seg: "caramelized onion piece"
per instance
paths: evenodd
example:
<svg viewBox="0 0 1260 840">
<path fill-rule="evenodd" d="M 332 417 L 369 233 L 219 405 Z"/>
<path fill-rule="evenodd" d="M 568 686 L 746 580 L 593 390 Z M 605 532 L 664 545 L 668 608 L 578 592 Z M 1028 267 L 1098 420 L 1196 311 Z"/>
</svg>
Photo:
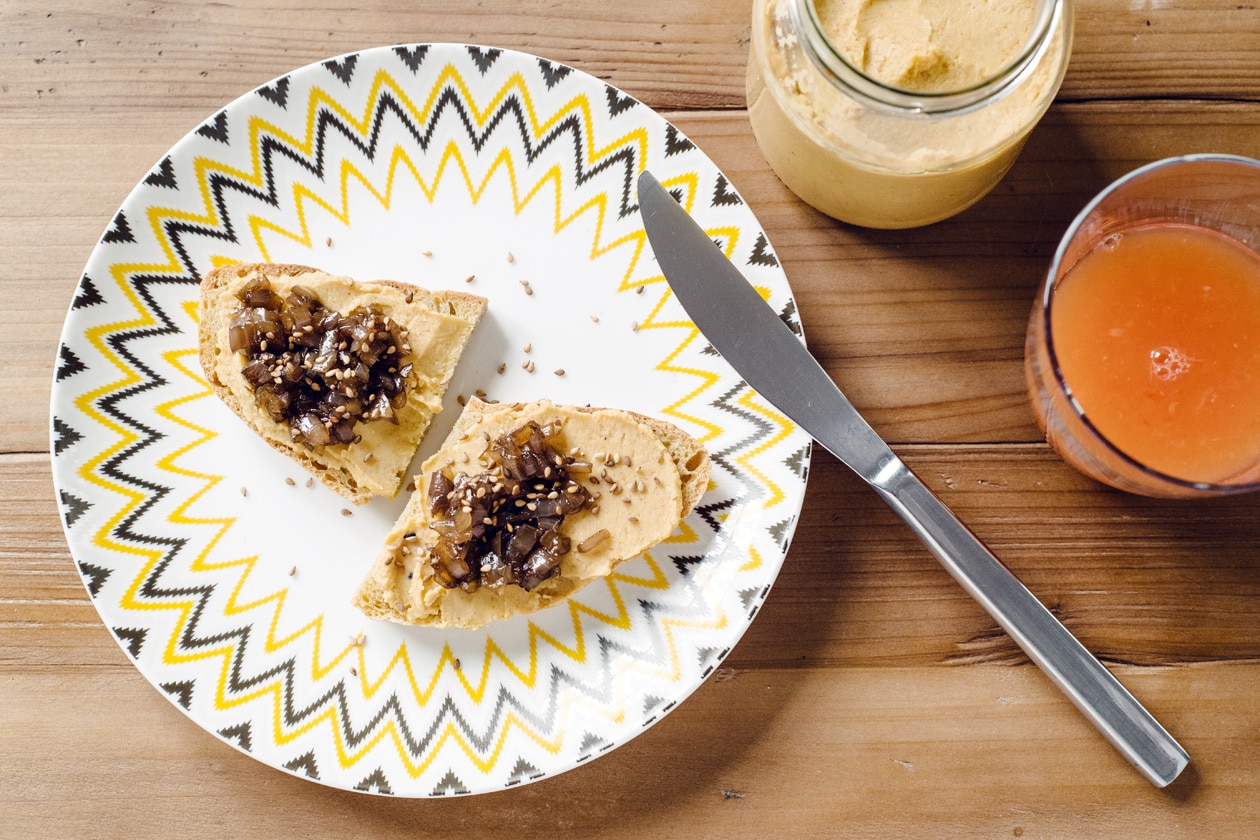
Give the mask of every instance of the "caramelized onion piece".
<svg viewBox="0 0 1260 840">
<path fill-rule="evenodd" d="M 565 518 L 593 504 L 590 492 L 569 475 L 569 466 L 582 465 L 578 472 L 589 472 L 589 461 L 561 454 L 553 443 L 562 430 L 558 424 L 539 426 L 532 422 L 492 440 L 487 452 L 492 465 L 482 474 L 455 473 L 451 467 L 433 472 L 427 491 L 431 526 L 438 536 L 432 562 L 437 580 L 448 588 L 460 587 L 471 592 L 479 586 L 498 587 L 515 584 L 529 591 L 560 572 L 562 557 L 570 551 L 570 542 L 559 530 Z"/>
<path fill-rule="evenodd" d="M 292 438 L 310 447 L 349 444 L 357 440 L 356 424 L 380 421 L 397 423 L 397 411 L 404 406 L 412 369 L 405 328 L 388 318 L 376 303 L 343 314 L 326 309 L 310 288 L 295 284 L 284 297 L 276 293 L 264 276 L 252 281 L 237 295 L 240 302 L 229 323 L 229 348 L 247 355 L 242 371 L 260 409 L 275 421 L 288 424 Z"/>
</svg>

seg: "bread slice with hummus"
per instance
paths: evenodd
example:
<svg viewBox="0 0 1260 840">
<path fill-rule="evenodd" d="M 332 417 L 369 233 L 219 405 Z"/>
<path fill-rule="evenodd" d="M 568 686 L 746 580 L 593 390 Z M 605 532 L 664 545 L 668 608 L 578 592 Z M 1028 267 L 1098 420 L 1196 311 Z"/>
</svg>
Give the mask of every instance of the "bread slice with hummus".
<svg viewBox="0 0 1260 840">
<path fill-rule="evenodd" d="M 412 625 L 471 628 L 552 606 L 666 539 L 706 492 L 711 471 L 709 455 L 697 440 L 670 423 L 625 410 L 557 405 L 547 401 L 494 405 L 473 399 L 439 451 L 425 461 L 416 489 L 353 600 L 368 617 Z"/>
<path fill-rule="evenodd" d="M 487 303 L 484 298 L 461 292 L 433 292 L 395 280 L 358 281 L 302 265 L 255 263 L 223 266 L 208 273 L 201 282 L 199 343 L 202 368 L 216 395 L 268 444 L 297 462 L 329 487 L 358 505 L 377 495 L 396 496 L 420 443 L 442 404 L 442 397 Z"/>
</svg>

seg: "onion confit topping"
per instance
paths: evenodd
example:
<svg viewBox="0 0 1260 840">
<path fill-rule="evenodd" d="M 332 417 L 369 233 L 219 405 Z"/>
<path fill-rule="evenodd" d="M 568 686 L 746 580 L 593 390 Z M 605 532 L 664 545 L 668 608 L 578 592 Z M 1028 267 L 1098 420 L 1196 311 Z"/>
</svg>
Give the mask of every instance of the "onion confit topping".
<svg viewBox="0 0 1260 840">
<path fill-rule="evenodd" d="M 438 581 L 447 588 L 460 587 L 470 592 L 481 586 L 517 585 L 528 591 L 560 571 L 561 558 L 570 551 L 570 540 L 558 531 L 566 517 L 593 504 L 591 493 L 572 475 L 590 471 L 590 463 L 560 453 L 553 444 L 560 431 L 559 423 L 542 425 L 531 422 L 493 440 L 488 448 L 486 472 L 473 475 L 455 471 L 452 463 L 433 473 L 427 491 L 431 527 L 439 534 L 431 561 Z"/>
<path fill-rule="evenodd" d="M 383 420 L 396 423 L 396 412 L 407 402 L 406 388 L 412 369 L 406 330 L 373 303 L 344 314 L 326 309 L 312 290 L 297 284 L 282 298 L 264 276 L 250 282 L 238 295 L 240 304 L 229 324 L 229 349 L 247 354 L 242 373 L 253 392 L 257 406 L 275 422 L 288 424 L 292 438 L 312 448 L 358 441 L 357 423 Z"/>
</svg>

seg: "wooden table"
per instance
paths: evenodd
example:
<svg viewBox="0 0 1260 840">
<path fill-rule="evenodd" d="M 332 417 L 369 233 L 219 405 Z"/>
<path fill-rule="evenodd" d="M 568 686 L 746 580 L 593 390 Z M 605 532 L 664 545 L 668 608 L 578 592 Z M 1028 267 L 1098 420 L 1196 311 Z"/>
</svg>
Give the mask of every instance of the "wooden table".
<svg viewBox="0 0 1260 840">
<path fill-rule="evenodd" d="M 558 827 L 574 837 L 1260 837 L 1260 517 L 1254 496 L 1194 504 L 1153 501 L 1110 491 L 1072 472 L 1043 444 L 1025 400 L 1021 363 L 1025 322 L 1039 278 L 1069 218 L 1111 178 L 1164 155 L 1208 150 L 1260 157 L 1260 10 L 1234 0 L 1083 0 L 1078 8 L 1075 55 L 1060 96 L 1014 169 L 991 196 L 958 218 L 917 231 L 876 233 L 839 225 L 805 208 L 777 181 L 759 154 L 743 111 L 743 74 L 749 38 L 748 0 L 637 0 L 633 2 L 502 0 L 361 3 L 101 2 L 9 0 L 0 7 L 0 361 L 0 499 L 0 834 L 6 837 L 553 836 Z M 50 477 L 47 405 L 60 328 L 85 260 L 126 193 L 182 135 L 235 96 L 292 69 L 342 52 L 407 41 L 464 41 L 513 47 L 577 66 L 639 97 L 686 131 L 721 167 L 759 215 L 792 281 L 811 348 L 877 429 L 1190 750 L 1192 767 L 1168 790 L 1153 789 L 1105 743 L 868 491 L 825 453 L 816 455 L 802 518 L 781 577 L 750 631 L 702 689 L 645 734 L 582 769 L 504 793 L 452 800 L 398 801 L 334 791 L 274 771 L 208 736 L 140 676 L 97 618 L 66 547 Z"/>
</svg>

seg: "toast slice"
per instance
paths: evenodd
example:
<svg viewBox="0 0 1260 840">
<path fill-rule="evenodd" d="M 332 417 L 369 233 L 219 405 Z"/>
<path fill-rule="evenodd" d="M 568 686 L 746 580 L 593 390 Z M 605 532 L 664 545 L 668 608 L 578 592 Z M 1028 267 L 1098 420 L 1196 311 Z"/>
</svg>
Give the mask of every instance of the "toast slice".
<svg viewBox="0 0 1260 840">
<path fill-rule="evenodd" d="M 442 404 L 442 397 L 474 329 L 486 308 L 485 298 L 459 292 L 431 292 L 409 284 L 387 280 L 363 282 L 300 265 L 258 263 L 223 266 L 206 274 L 200 288 L 200 360 L 206 377 L 218 397 L 271 446 L 293 459 L 332 489 L 358 505 L 377 495 L 396 496 L 402 485 L 417 448 Z M 247 380 L 246 367 L 252 358 L 268 365 L 263 380 L 280 369 L 274 355 L 285 348 L 256 343 L 247 350 L 232 350 L 233 337 L 242 343 L 240 322 L 232 327 L 243 306 L 242 293 L 263 278 L 280 301 L 295 292 L 315 295 L 309 309 L 365 318 L 366 312 L 383 322 L 398 341 L 372 340 L 394 353 L 374 358 L 355 354 L 360 343 L 347 340 L 339 352 L 317 357 L 311 347 L 293 343 L 300 332 L 330 340 L 332 330 L 322 331 L 319 325 L 293 326 L 288 342 L 294 380 L 279 406 L 273 393 L 260 397 L 272 384 Z M 327 401 L 308 412 L 310 399 L 319 399 L 338 389 L 354 396 L 343 419 L 324 422 L 334 433 L 330 441 L 318 422 L 319 412 L 331 410 Z M 347 370 L 325 370 L 322 365 L 331 356 L 346 364 Z M 381 377 L 390 378 L 390 390 L 402 389 L 387 399 L 382 395 Z M 353 439 L 338 441 L 336 433 L 352 429 Z M 350 368 L 367 378 L 350 378 Z M 250 368 L 254 381 L 262 368 Z"/>
<path fill-rule="evenodd" d="M 493 621 L 550 607 L 669 537 L 707 490 L 711 467 L 707 451 L 688 434 L 670 423 L 623 410 L 561 406 L 545 401 L 520 404 L 491 404 L 472 399 L 438 453 L 427 459 L 407 506 L 387 537 L 385 546 L 354 597 L 354 604 L 369 617 L 412 625 L 476 628 Z M 500 479 L 504 439 L 521 439 L 530 425 L 551 433 L 552 458 L 563 457 L 566 480 L 581 490 L 556 489 L 562 498 L 570 494 L 590 497 L 586 506 L 564 516 L 557 529 L 568 551 L 559 554 L 558 570 L 540 580 L 506 581 L 494 573 L 497 555 L 474 560 L 469 550 L 470 577 L 452 581 L 442 534 L 449 535 L 437 497 L 448 485 L 458 489 L 464 480 L 490 475 L 486 483 L 512 484 Z M 496 508 L 475 511 L 490 528 L 480 539 L 490 540 L 514 502 L 507 498 Z M 549 488 L 528 481 L 542 505 Z"/>
</svg>

